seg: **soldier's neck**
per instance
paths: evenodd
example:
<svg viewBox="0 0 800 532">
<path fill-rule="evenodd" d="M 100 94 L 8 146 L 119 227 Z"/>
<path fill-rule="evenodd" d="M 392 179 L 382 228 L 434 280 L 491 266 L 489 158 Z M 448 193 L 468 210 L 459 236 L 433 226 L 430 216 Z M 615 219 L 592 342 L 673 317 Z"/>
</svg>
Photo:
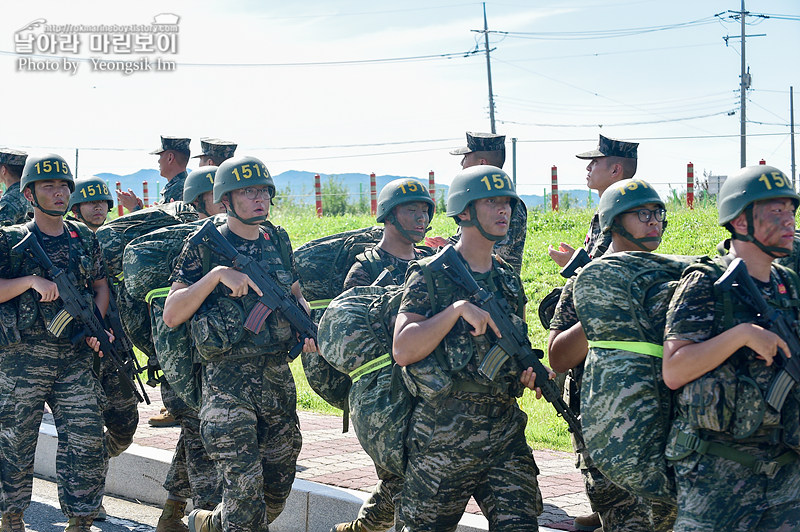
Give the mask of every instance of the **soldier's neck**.
<svg viewBox="0 0 800 532">
<path fill-rule="evenodd" d="M 473 272 L 480 273 L 486 273 L 492 269 L 492 255 L 494 242 L 482 237 L 474 227 L 467 227 L 463 229 L 461 239 L 455 244 L 455 248 L 467 262 Z"/>
<path fill-rule="evenodd" d="M 63 218 L 47 214 L 38 209 L 34 209 L 34 221 L 41 232 L 49 236 L 60 236 L 64 231 L 64 225 Z"/>
<path fill-rule="evenodd" d="M 744 261 L 750 276 L 760 281 L 765 282 L 769 281 L 771 272 L 771 266 L 774 258 L 765 253 L 753 243 L 739 240 L 732 240 L 730 255 L 735 258 L 742 258 Z"/>
<path fill-rule="evenodd" d="M 385 232 L 377 246 L 379 247 L 384 251 L 395 257 L 405 260 L 411 260 L 416 258 L 414 251 L 414 244 L 409 242 L 404 238 L 397 236 L 393 238 Z"/>
</svg>

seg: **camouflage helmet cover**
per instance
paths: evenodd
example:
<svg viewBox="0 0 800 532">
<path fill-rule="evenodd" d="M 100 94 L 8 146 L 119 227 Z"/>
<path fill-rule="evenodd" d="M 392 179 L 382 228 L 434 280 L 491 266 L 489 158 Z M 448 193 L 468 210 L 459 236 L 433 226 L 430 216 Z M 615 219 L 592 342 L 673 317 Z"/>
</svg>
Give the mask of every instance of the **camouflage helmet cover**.
<svg viewBox="0 0 800 532">
<path fill-rule="evenodd" d="M 655 203 L 664 208 L 665 204 L 656 191 L 646 181 L 639 179 L 625 179 L 615 183 L 605 190 L 600 200 L 598 209 L 601 229 L 605 233 L 611 230 L 615 218 L 620 214 L 631 209 L 650 203 Z"/>
<path fill-rule="evenodd" d="M 479 199 L 504 196 L 512 198 L 512 209 L 519 199 L 512 181 L 506 172 L 497 167 L 489 165 L 476 165 L 463 170 L 456 175 L 451 184 L 448 191 L 446 215 L 453 218 L 464 211 L 471 202 Z"/>
<path fill-rule="evenodd" d="M 86 178 L 82 178 L 75 181 L 75 188 L 71 195 L 67 211 L 71 211 L 73 206 L 82 203 L 106 200 L 110 211 L 114 205 L 114 200 L 112 196 L 107 183 L 98 177 L 93 176 Z"/>
<path fill-rule="evenodd" d="M 214 179 L 213 194 L 213 203 L 220 203 L 224 194 L 239 189 L 258 186 L 268 186 L 270 197 L 274 198 L 276 189 L 272 178 L 263 162 L 253 156 L 242 156 L 225 160 L 218 168 Z"/>
<path fill-rule="evenodd" d="M 432 219 L 435 211 L 435 202 L 433 201 L 427 188 L 424 184 L 414 179 L 397 179 L 390 182 L 382 188 L 377 201 L 377 216 L 376 220 L 379 224 L 385 222 L 387 215 L 391 213 L 394 207 L 402 204 L 419 201 L 424 202 L 429 205 L 429 217 Z"/>
<path fill-rule="evenodd" d="M 63 180 L 67 182 L 71 193 L 75 190 L 75 183 L 70 169 L 67 163 L 61 156 L 54 154 L 44 154 L 46 155 L 29 156 L 26 161 L 21 177 L 20 184 L 20 190 L 23 191 L 32 183 L 36 181 L 53 180 Z"/>
<path fill-rule="evenodd" d="M 726 225 L 744 211 L 747 206 L 757 201 L 778 198 L 792 198 L 796 207 L 800 201 L 800 197 L 792 188 L 791 180 L 781 171 L 775 167 L 763 165 L 755 165 L 742 168 L 737 172 L 726 179 L 720 189 L 717 200 L 718 206 L 718 219 L 720 227 Z"/>
<path fill-rule="evenodd" d="M 191 203 L 206 192 L 212 192 L 214 185 L 215 175 L 218 169 L 218 166 L 205 166 L 189 173 L 184 182 L 183 195 L 183 201 L 186 203 Z"/>
</svg>

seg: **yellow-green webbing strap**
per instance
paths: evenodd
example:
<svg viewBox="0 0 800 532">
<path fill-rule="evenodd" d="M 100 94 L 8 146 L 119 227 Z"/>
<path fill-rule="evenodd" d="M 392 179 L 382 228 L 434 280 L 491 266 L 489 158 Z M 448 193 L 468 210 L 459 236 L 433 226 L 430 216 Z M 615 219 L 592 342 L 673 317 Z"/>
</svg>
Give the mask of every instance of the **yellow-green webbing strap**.
<svg viewBox="0 0 800 532">
<path fill-rule="evenodd" d="M 392 362 L 391 355 L 387 353 L 362 365 L 348 374 L 354 384 L 357 381 L 363 376 L 372 372 L 377 371 L 387 366 L 391 365 Z"/>
<path fill-rule="evenodd" d="M 309 309 L 313 310 L 324 309 L 328 307 L 332 300 L 333 299 L 322 299 L 320 300 L 308 301 Z"/>
<path fill-rule="evenodd" d="M 640 354 L 663 358 L 663 345 L 659 344 L 654 344 L 646 342 L 626 341 L 589 341 L 588 343 L 589 347 L 592 347 L 608 349 L 620 349 Z"/>
<path fill-rule="evenodd" d="M 145 299 L 145 303 L 150 304 L 154 298 L 166 298 L 170 291 L 170 287 L 165 287 L 154 289 L 147 293 Z"/>
</svg>

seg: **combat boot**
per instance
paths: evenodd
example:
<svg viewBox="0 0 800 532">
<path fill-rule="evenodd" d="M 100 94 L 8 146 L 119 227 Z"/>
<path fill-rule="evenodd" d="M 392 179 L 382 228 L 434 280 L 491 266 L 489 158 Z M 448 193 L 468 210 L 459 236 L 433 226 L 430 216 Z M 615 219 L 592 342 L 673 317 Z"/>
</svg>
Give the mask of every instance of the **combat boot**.
<svg viewBox="0 0 800 532">
<path fill-rule="evenodd" d="M 362 519 L 359 518 L 351 522 L 343 523 L 338 524 L 331 528 L 330 532 L 377 532 L 370 529 L 366 527 L 363 523 Z"/>
<path fill-rule="evenodd" d="M 2 514 L 2 523 L 0 526 L 0 532 L 26 532 L 25 524 L 23 520 L 23 515 L 22 511 L 17 513 L 8 513 Z"/>
<path fill-rule="evenodd" d="M 595 513 L 578 517 L 574 519 L 574 528 L 579 531 L 589 532 L 596 531 L 601 528 L 601 520 L 598 512 L 593 512 Z"/>
<path fill-rule="evenodd" d="M 181 521 L 185 515 L 186 501 L 180 501 L 168 499 L 165 503 L 162 513 L 157 523 L 156 532 L 188 532 L 189 528 Z"/>
<path fill-rule="evenodd" d="M 91 532 L 93 519 L 93 516 L 79 516 L 70 518 L 64 532 Z"/>
<path fill-rule="evenodd" d="M 208 510 L 194 509 L 189 515 L 188 519 L 189 527 L 188 526 L 190 532 L 216 532 L 216 529 L 212 525 L 212 518 L 213 512 Z"/>
<path fill-rule="evenodd" d="M 148 423 L 154 427 L 170 427 L 180 425 L 176 419 L 166 408 L 162 408 L 161 413 L 150 418 Z"/>
</svg>

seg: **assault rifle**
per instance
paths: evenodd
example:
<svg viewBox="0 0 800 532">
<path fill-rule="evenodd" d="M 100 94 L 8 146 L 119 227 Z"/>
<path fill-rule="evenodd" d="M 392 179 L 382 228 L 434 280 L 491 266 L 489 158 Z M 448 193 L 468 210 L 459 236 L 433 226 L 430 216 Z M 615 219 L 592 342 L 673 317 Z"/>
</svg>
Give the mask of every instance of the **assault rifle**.
<svg viewBox="0 0 800 532">
<path fill-rule="evenodd" d="M 537 376 L 536 386 L 540 388 L 545 399 L 550 402 L 567 423 L 570 430 L 578 441 L 582 443 L 582 438 L 580 422 L 562 398 L 558 386 L 549 379 L 549 372 L 540 361 L 544 354 L 541 349 L 533 349 L 526 334 L 515 325 L 508 316 L 513 312 L 506 300 L 496 298 L 494 294 L 480 287 L 452 245 L 448 245 L 430 264 L 432 269 L 443 271 L 458 286 L 468 292 L 470 302 L 488 312 L 502 335 L 501 339 L 494 337 L 495 344 L 486 355 L 478 370 L 484 376 L 494 381 L 500 369 L 510 357 L 514 357 L 523 370 L 532 367 Z M 490 329 L 486 333 L 495 336 Z"/>
<path fill-rule="evenodd" d="M 134 374 L 138 380 L 138 375 L 144 372 L 147 368 L 142 368 L 139 363 L 134 351 L 134 347 L 131 341 L 125 333 L 121 321 L 120 314 L 116 299 L 115 289 L 109 280 L 110 294 L 109 305 L 106 318 L 113 332 L 115 338 L 113 344 L 121 355 L 124 360 L 130 360 L 132 364 Z M 144 393 L 146 403 L 150 404 L 149 397 Z M 145 388 L 142 388 L 143 393 Z"/>
<path fill-rule="evenodd" d="M 72 272 L 65 271 L 54 265 L 42 248 L 36 235 L 32 230 L 12 249 L 21 253 L 26 251 L 43 268 L 48 272 L 53 282 L 57 285 L 60 298 L 64 308 L 52 319 L 46 328 L 57 338 L 74 319 L 83 327 L 82 331 L 70 340 L 76 347 L 88 337 L 96 337 L 100 344 L 100 350 L 109 358 L 119 375 L 123 388 L 123 392 L 131 391 L 139 401 L 151 404 L 137 373 L 133 373 L 142 393 L 140 394 L 130 376 L 134 369 L 134 358 L 124 357 L 110 342 L 95 304 L 90 306 L 76 288 L 77 282 Z M 125 334 L 121 329 L 118 334 Z"/>
<path fill-rule="evenodd" d="M 203 244 L 213 252 L 231 261 L 233 268 L 249 276 L 252 281 L 257 285 L 263 294 L 245 320 L 244 328 L 254 334 L 259 334 L 267 318 L 272 311 L 278 311 L 286 318 L 300 335 L 300 342 L 289 352 L 289 357 L 292 361 L 301 352 L 305 338 L 310 338 L 317 342 L 317 327 L 306 312 L 292 295 L 286 291 L 271 277 L 267 271 L 251 258 L 240 253 L 219 231 L 211 219 L 202 224 L 202 228 L 190 237 L 189 241 L 196 245 Z"/>
<path fill-rule="evenodd" d="M 574 276 L 579 268 L 581 268 L 591 262 L 591 259 L 585 249 L 580 248 L 575 252 L 573 253 L 569 261 L 559 273 L 563 277 L 568 279 Z"/>
<path fill-rule="evenodd" d="M 788 345 L 792 355 L 790 359 L 783 350 L 778 349 L 778 355 L 773 362 L 779 370 L 771 382 L 766 398 L 766 402 L 777 411 L 780 411 L 788 394 L 800 380 L 800 342 L 795 329 L 782 314 L 768 304 L 754 282 L 747 270 L 745 262 L 740 258 L 736 258 L 731 262 L 726 271 L 714 284 L 715 288 L 725 291 L 731 290 L 734 286 L 738 288 L 735 293 L 742 303 L 754 309 L 757 314 L 757 323 L 781 337 Z"/>
</svg>

